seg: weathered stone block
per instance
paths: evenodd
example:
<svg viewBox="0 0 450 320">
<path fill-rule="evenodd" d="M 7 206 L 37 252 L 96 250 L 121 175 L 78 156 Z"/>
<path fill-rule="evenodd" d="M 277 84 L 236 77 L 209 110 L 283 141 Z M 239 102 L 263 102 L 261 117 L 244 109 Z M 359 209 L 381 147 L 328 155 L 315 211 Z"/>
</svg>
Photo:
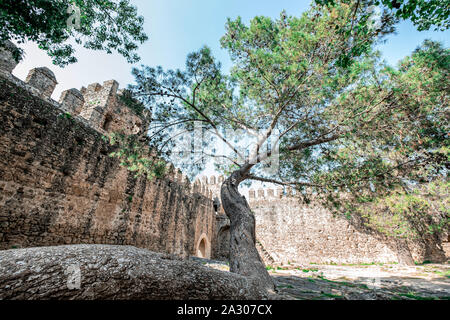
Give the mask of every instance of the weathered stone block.
<svg viewBox="0 0 450 320">
<path fill-rule="evenodd" d="M 41 67 L 39 68 L 35 68 L 30 71 L 26 79 L 27 83 L 37 89 L 41 92 L 41 96 L 44 97 L 50 98 L 57 84 L 56 78 L 54 74 L 51 70 L 46 67 Z"/>
<path fill-rule="evenodd" d="M 16 48 L 16 47 L 12 42 L 8 41 L 7 41 L 3 44 L 4 48 L 0 47 L 0 70 L 5 71 L 8 73 L 10 73 L 14 70 L 18 63 L 13 57 L 12 50 Z"/>
<path fill-rule="evenodd" d="M 62 93 L 59 102 L 61 104 L 62 108 L 66 110 L 73 115 L 76 115 L 80 113 L 82 109 L 84 102 L 84 98 L 82 94 L 79 90 L 75 89 L 70 89 L 63 92 Z"/>
</svg>

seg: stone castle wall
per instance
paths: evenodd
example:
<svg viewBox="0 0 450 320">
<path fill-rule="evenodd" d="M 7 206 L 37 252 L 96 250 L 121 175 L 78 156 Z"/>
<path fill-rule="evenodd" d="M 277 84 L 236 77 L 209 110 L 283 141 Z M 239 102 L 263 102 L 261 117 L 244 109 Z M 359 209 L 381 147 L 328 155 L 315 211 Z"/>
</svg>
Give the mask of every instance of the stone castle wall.
<svg viewBox="0 0 450 320">
<path fill-rule="evenodd" d="M 120 165 L 117 159 L 108 156 L 115 148 L 102 140 L 102 135 L 120 129 L 127 133 L 138 133 L 144 129 L 142 119 L 120 104 L 117 97 L 118 82 L 108 81 L 102 85 L 94 84 L 80 91 L 73 89 L 64 92 L 58 104 L 50 98 L 56 83 L 53 73 L 46 68 L 32 69 L 25 83 L 9 74 L 14 69 L 11 63 L 2 63 L 8 67 L 0 70 L 0 165 L 0 250 L 21 247 L 87 243 L 133 245 L 154 251 L 172 253 L 181 256 L 197 255 L 209 257 L 215 244 L 215 230 L 216 218 L 209 190 L 199 182 L 191 185 L 188 179 L 179 172 L 174 172 L 166 178 L 150 181 L 144 177 L 138 177 Z M 8 61 L 7 54 L 0 52 L 2 61 Z"/>
<path fill-rule="evenodd" d="M 264 262 L 269 265 L 276 264 L 284 264 L 289 262 L 302 264 L 317 263 L 360 263 L 383 262 L 398 262 L 397 254 L 379 237 L 359 228 L 342 217 L 335 217 L 327 210 L 320 206 L 300 204 L 298 199 L 292 196 L 292 190 L 262 188 L 257 190 L 251 189 L 244 193 L 255 216 L 256 224 L 256 246 Z M 229 255 L 230 227 L 229 221 L 221 207 L 217 222 L 217 243 L 214 257 L 225 261 Z M 213 197 L 220 197 L 220 187 L 224 179 L 224 176 L 214 177 L 201 177 L 201 182 L 212 191 Z"/>
<path fill-rule="evenodd" d="M 381 262 L 399 262 L 397 243 L 363 226 L 361 222 L 356 219 L 349 220 L 341 216 L 335 216 L 322 206 L 313 203 L 309 205 L 302 204 L 293 194 L 291 189 L 274 188 L 261 188 L 257 190 L 251 189 L 246 192 L 243 191 L 255 216 L 256 224 L 256 247 L 266 264 L 281 264 L 290 262 L 303 264 L 314 263 L 346 263 L 351 264 Z M 217 221 L 217 241 L 215 257 L 219 259 L 224 259 L 228 256 L 230 224 L 221 207 Z M 201 182 L 210 189 L 213 197 L 220 197 L 220 187 L 224 179 L 224 176 L 214 177 L 201 177 Z M 408 242 L 407 245 L 415 261 L 422 261 L 428 258 L 424 244 L 419 242 Z"/>
<path fill-rule="evenodd" d="M 249 204 L 256 218 L 256 227 L 257 247 L 266 263 L 284 263 L 293 262 L 306 264 L 311 263 L 345 263 L 350 264 L 379 262 L 383 263 L 399 261 L 398 242 L 387 238 L 365 227 L 359 220 L 354 217 L 350 220 L 344 217 L 334 215 L 324 207 L 313 202 L 309 205 L 303 204 L 292 194 L 292 190 L 274 189 L 249 190 L 248 198 Z M 424 245 L 420 242 L 408 242 L 407 245 L 415 261 L 422 261 L 427 258 Z"/>
<path fill-rule="evenodd" d="M 261 255 L 267 260 L 271 258 L 276 262 L 285 263 L 289 262 L 306 263 L 360 263 L 383 262 L 397 262 L 397 254 L 378 238 L 359 230 L 343 217 L 335 217 L 327 210 L 320 206 L 310 205 L 301 205 L 298 199 L 274 195 L 275 191 L 269 189 L 263 194 L 264 190 L 260 190 L 258 195 L 248 200 L 256 219 L 256 233 L 261 246 L 269 254 Z M 270 196 L 267 191 L 272 192 Z"/>
</svg>

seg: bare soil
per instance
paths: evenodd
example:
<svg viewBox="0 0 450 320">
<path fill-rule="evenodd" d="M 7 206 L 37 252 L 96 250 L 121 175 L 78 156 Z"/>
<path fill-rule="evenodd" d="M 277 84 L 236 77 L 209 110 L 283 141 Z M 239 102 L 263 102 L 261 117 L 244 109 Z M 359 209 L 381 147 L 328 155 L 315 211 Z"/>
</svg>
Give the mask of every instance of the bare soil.
<svg viewBox="0 0 450 320">
<path fill-rule="evenodd" d="M 275 281 L 278 293 L 277 299 L 300 300 L 450 300 L 450 264 L 424 264 L 411 267 L 394 264 L 379 264 L 346 265 L 297 265 L 293 264 L 273 267 L 268 267 L 270 274 Z M 221 270 L 229 270 L 226 263 L 201 259 L 197 260 L 204 265 Z"/>
</svg>

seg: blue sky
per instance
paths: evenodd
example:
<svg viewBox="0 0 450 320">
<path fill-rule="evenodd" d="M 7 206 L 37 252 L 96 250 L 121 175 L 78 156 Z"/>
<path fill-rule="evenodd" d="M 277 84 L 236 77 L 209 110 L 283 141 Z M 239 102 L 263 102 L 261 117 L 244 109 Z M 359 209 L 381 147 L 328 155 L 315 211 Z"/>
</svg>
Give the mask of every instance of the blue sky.
<svg viewBox="0 0 450 320">
<path fill-rule="evenodd" d="M 283 9 L 290 15 L 299 15 L 309 7 L 309 0 L 175 0 L 132 0 L 146 20 L 145 28 L 150 40 L 140 47 L 139 53 L 142 59 L 137 65 L 144 64 L 152 66 L 161 65 L 165 68 L 183 68 L 187 54 L 198 49 L 204 45 L 208 45 L 212 50 L 215 57 L 222 62 L 224 71 L 228 70 L 231 64 L 227 51 L 220 48 L 220 39 L 224 33 L 227 17 L 234 18 L 241 16 L 246 23 L 257 14 L 277 18 Z M 59 83 L 52 97 L 57 101 L 63 90 L 74 88 L 78 89 L 91 83 L 115 79 L 124 87 L 133 81 L 131 73 L 132 65 L 128 64 L 124 58 L 117 54 L 110 55 L 100 52 L 87 50 L 82 48 L 77 49 L 78 63 L 68 66 L 63 69 L 52 65 L 50 58 L 33 44 L 29 43 L 23 46 L 27 54 L 25 59 L 12 73 L 24 80 L 29 70 L 35 67 L 46 66 L 53 70 Z M 398 27 L 398 34 L 390 36 L 385 44 L 381 45 L 379 49 L 383 52 L 384 58 L 391 64 L 395 65 L 399 60 L 412 52 L 424 39 L 429 38 L 443 42 L 445 46 L 449 47 L 450 37 L 450 31 L 442 32 L 418 32 L 411 22 L 402 22 Z M 214 173 L 213 167 L 210 163 L 203 174 L 210 175 Z"/>
<path fill-rule="evenodd" d="M 227 52 L 220 48 L 219 40 L 225 31 L 224 27 L 227 17 L 234 18 L 240 16 L 247 22 L 256 15 L 263 15 L 276 18 L 284 8 L 289 15 L 298 15 L 309 7 L 309 0 L 158 0 L 132 0 L 146 20 L 145 29 L 150 38 L 148 42 L 141 46 L 139 52 L 142 58 L 141 63 L 153 66 L 161 65 L 165 68 L 183 68 L 187 54 L 198 49 L 205 44 L 212 48 L 213 53 L 223 65 L 224 70 L 228 70 L 230 62 Z M 59 83 L 52 98 L 58 100 L 61 91 L 71 88 L 80 88 L 94 82 L 101 82 L 112 79 L 118 80 L 122 88 L 133 81 L 130 71 L 132 67 L 123 57 L 117 54 L 108 55 L 101 52 L 91 51 L 81 48 L 77 50 L 78 63 L 62 69 L 52 65 L 50 59 L 31 42 L 23 46 L 27 54 L 26 59 L 15 69 L 14 74 L 23 80 L 31 68 L 45 65 L 55 72 Z M 386 60 L 393 65 L 403 57 L 409 54 L 426 38 L 442 41 L 448 47 L 450 40 L 450 31 L 442 32 L 418 32 L 410 22 L 403 22 L 398 27 L 398 34 L 389 36 L 387 43 L 380 47 Z"/>
</svg>

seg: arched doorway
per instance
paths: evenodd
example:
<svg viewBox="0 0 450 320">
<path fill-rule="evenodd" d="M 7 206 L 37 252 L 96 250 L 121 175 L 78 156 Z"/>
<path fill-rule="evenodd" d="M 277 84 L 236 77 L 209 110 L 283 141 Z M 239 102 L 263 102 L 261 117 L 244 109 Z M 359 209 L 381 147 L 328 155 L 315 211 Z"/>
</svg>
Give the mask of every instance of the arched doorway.
<svg viewBox="0 0 450 320">
<path fill-rule="evenodd" d="M 202 239 L 200 243 L 197 252 L 198 250 L 198 255 L 202 258 L 206 258 L 206 244 L 205 239 Z"/>
<path fill-rule="evenodd" d="M 196 253 L 197 257 L 203 258 L 210 259 L 211 253 L 210 244 L 206 235 L 207 234 L 202 234 L 202 235 L 200 238 L 196 247 Z"/>
<path fill-rule="evenodd" d="M 111 127 L 111 125 L 113 121 L 113 118 L 109 113 L 105 118 L 104 122 L 102 127 L 104 131 L 109 132 L 109 131 Z"/>
</svg>

